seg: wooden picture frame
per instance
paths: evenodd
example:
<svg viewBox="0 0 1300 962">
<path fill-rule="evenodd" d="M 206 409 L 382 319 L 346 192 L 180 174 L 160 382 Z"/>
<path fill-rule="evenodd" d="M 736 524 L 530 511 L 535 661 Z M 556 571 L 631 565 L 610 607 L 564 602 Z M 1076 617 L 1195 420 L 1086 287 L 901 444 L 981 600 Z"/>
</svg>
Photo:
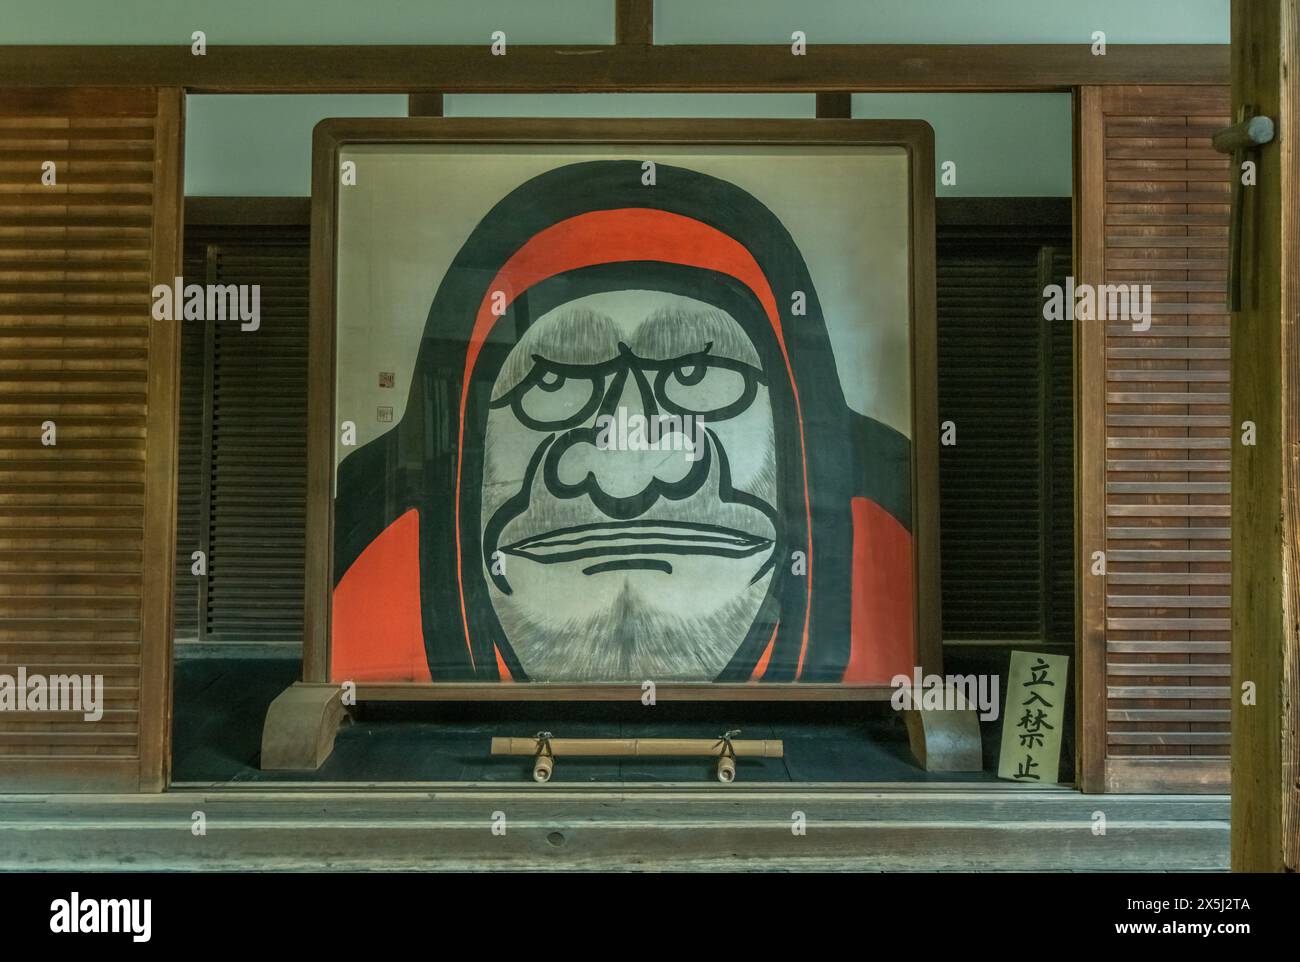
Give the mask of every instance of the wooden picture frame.
<svg viewBox="0 0 1300 962">
<path fill-rule="evenodd" d="M 896 147 L 906 150 L 909 187 L 910 248 L 908 253 L 911 371 L 911 495 L 916 663 L 925 674 L 939 671 L 941 659 L 935 299 L 934 157 L 932 129 L 922 121 L 812 120 L 715 120 L 370 118 L 325 120 L 316 127 L 313 140 L 312 257 L 309 347 L 306 570 L 303 682 L 329 685 L 334 552 L 333 472 L 335 436 L 337 241 L 341 149 L 353 145 L 491 145 L 781 147 Z M 617 683 L 356 682 L 358 700 L 640 700 L 641 685 Z M 656 685 L 656 698 L 705 701 L 754 700 L 886 700 L 895 690 L 886 685 L 846 685 L 841 683 L 667 682 Z"/>
</svg>

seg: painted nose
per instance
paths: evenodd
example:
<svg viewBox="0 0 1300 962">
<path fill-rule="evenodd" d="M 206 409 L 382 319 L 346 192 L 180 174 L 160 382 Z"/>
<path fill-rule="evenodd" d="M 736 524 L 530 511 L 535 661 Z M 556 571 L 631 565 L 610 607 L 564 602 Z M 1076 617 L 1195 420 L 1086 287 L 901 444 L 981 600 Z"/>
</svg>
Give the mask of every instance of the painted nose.
<svg viewBox="0 0 1300 962">
<path fill-rule="evenodd" d="M 554 495 L 561 498 L 588 496 L 608 515 L 623 520 L 643 513 L 662 496 L 677 500 L 688 496 L 702 485 L 708 474 L 708 458 L 693 454 L 691 439 L 680 430 L 680 424 L 659 431 L 658 409 L 648 384 L 630 372 L 618 387 L 613 403 L 606 403 L 592 425 L 572 429 L 557 439 L 547 457 L 543 480 Z M 702 436 L 694 443 L 704 444 Z"/>
</svg>

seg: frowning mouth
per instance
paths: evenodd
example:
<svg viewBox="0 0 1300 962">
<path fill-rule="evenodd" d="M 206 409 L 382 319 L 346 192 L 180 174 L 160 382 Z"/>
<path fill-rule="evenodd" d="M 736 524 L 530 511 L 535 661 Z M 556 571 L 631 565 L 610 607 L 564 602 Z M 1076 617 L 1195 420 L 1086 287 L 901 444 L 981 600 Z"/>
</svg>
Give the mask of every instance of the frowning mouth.
<svg viewBox="0 0 1300 962">
<path fill-rule="evenodd" d="M 613 570 L 644 569 L 672 573 L 671 564 L 656 556 L 673 555 L 708 555 L 732 558 L 748 557 L 771 546 L 773 540 L 724 526 L 674 521 L 633 520 L 613 523 L 596 523 L 560 528 L 520 540 L 499 549 L 505 553 L 546 564 L 597 559 L 607 559 L 584 570 L 587 575 Z"/>
</svg>

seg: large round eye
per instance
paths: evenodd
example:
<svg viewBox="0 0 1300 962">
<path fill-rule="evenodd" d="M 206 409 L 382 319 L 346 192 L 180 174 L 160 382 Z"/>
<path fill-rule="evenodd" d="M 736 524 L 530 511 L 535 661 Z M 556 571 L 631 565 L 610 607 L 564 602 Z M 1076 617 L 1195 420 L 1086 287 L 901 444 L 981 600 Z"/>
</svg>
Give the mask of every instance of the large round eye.
<svg viewBox="0 0 1300 962">
<path fill-rule="evenodd" d="M 733 416 L 745 408 L 752 399 L 754 390 L 753 378 L 743 371 L 710 363 L 704 355 L 681 360 L 660 373 L 658 392 L 666 408 L 676 413 L 718 418 Z"/>
<path fill-rule="evenodd" d="M 591 378 L 570 378 L 555 370 L 544 370 L 534 377 L 516 398 L 516 411 L 524 422 L 536 428 L 546 430 L 567 426 L 568 422 L 582 419 L 589 413 L 589 409 L 598 401 L 598 383 Z"/>
</svg>

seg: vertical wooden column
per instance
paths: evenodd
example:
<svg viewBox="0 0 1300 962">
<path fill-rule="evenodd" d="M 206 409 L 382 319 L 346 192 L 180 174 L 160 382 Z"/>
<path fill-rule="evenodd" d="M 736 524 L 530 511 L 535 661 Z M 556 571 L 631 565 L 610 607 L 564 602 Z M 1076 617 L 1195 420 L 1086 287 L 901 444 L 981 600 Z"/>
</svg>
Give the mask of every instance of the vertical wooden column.
<svg viewBox="0 0 1300 962">
<path fill-rule="evenodd" d="M 140 790 L 162 791 L 170 779 L 173 645 L 172 595 L 177 514 L 181 332 L 179 318 L 171 323 L 150 321 L 146 437 L 140 687 Z M 158 89 L 154 139 L 153 226 L 151 253 L 152 285 L 171 284 L 182 274 L 184 92 L 178 88 Z"/>
<path fill-rule="evenodd" d="M 336 437 L 334 383 L 335 360 L 333 331 L 317 319 L 321 305 L 330 303 L 333 296 L 332 279 L 313 267 L 309 279 L 308 376 L 307 391 L 306 450 L 307 466 L 303 641 L 304 647 L 302 681 L 312 683 L 327 683 L 329 675 L 328 654 L 331 614 L 327 600 L 333 597 L 333 444 Z M 313 134 L 310 251 L 311 265 L 332 263 L 334 220 L 340 176 L 322 128 L 318 125 Z"/>
<path fill-rule="evenodd" d="M 1077 776 L 1080 789 L 1088 793 L 1105 791 L 1106 713 L 1105 582 L 1091 574 L 1090 555 L 1105 544 L 1105 336 L 1094 324 L 1077 327 L 1076 342 L 1076 594 L 1080 604 L 1076 617 L 1078 641 L 1076 672 Z M 1104 189 L 1104 126 L 1100 87 L 1080 87 L 1075 94 L 1074 237 L 1076 280 L 1103 277 L 1105 256 Z"/>
<path fill-rule="evenodd" d="M 820 118 L 852 118 L 852 112 L 851 92 L 818 92 L 816 96 L 816 110 L 815 117 Z"/>
<path fill-rule="evenodd" d="M 420 93 L 408 95 L 408 116 L 417 117 L 443 117 L 444 105 L 443 93 Z"/>
<path fill-rule="evenodd" d="M 616 0 L 615 17 L 615 42 L 620 45 L 647 46 L 653 44 L 653 0 Z"/>
<path fill-rule="evenodd" d="M 1232 11 L 1233 113 L 1245 104 L 1275 121 L 1278 139 L 1254 152 L 1257 184 L 1243 188 L 1241 271 L 1243 303 L 1232 324 L 1233 377 L 1232 381 L 1234 554 L 1232 697 L 1232 869 L 1239 871 L 1300 871 L 1300 531 L 1300 200 L 1300 20 L 1296 0 L 1234 0 Z M 1242 444 L 1240 434 L 1244 420 L 1255 424 L 1255 444 Z M 1244 686 L 1253 688 L 1253 704 L 1244 699 Z"/>
</svg>

